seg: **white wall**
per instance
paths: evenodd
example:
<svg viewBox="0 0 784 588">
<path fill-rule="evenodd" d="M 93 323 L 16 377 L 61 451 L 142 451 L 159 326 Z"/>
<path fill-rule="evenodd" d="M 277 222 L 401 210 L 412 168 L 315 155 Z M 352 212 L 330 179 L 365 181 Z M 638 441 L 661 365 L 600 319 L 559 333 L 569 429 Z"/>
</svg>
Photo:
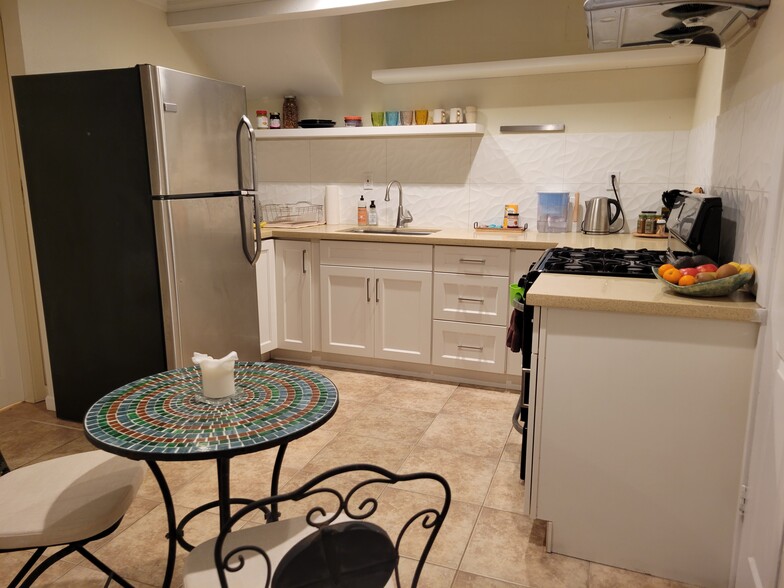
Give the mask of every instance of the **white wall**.
<svg viewBox="0 0 784 588">
<path fill-rule="evenodd" d="M 151 63 L 206 75 L 213 75 L 196 47 L 185 35 L 173 32 L 167 27 L 165 14 L 154 7 L 131 0 L 3 0 L 0 6 L 4 26 L 12 29 L 7 42 L 16 41 L 17 46 L 9 48 L 11 74 L 52 72 L 127 67 L 140 63 Z"/>
<path fill-rule="evenodd" d="M 395 194 L 390 203 L 383 202 L 385 184 L 395 178 L 403 183 L 405 205 L 414 214 L 414 225 L 468 228 L 475 223 L 499 223 L 503 217 L 504 203 L 520 204 L 520 221 L 536 227 L 537 190 L 554 189 L 580 193 L 583 203 L 588 197 L 608 195 L 608 171 L 620 171 L 620 194 L 629 221 L 634 224 L 639 211 L 661 209 L 661 193 L 669 188 L 684 188 L 688 131 L 641 132 L 516 135 L 485 135 L 481 137 L 441 138 L 351 139 L 298 141 L 261 140 L 257 144 L 261 183 L 260 190 L 262 204 L 304 201 L 322 204 L 326 184 L 338 184 L 341 189 L 341 214 L 343 223 L 356 223 L 356 208 L 365 171 L 373 174 L 375 189 L 364 193 L 366 200 L 374 199 L 379 209 L 379 224 L 394 224 L 397 203 Z"/>
</svg>

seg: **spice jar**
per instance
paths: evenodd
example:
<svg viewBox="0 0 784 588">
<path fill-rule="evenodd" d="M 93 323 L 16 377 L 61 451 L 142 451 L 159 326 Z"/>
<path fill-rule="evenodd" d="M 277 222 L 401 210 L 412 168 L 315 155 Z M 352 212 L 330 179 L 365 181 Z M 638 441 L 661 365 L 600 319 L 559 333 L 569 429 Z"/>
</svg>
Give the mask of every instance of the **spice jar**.
<svg viewBox="0 0 784 588">
<path fill-rule="evenodd" d="M 257 122 L 257 129 L 269 129 L 269 122 L 268 115 L 266 110 L 256 110 Z"/>
<path fill-rule="evenodd" d="M 285 96 L 282 111 L 283 116 L 282 121 L 282 128 L 287 129 L 294 129 L 298 127 L 298 121 L 299 121 L 297 100 L 295 96 Z"/>
<path fill-rule="evenodd" d="M 276 112 L 271 112 L 269 118 L 269 127 L 272 129 L 281 129 L 281 121 L 280 114 Z"/>
<path fill-rule="evenodd" d="M 644 211 L 644 214 L 646 214 L 645 223 L 645 227 L 644 234 L 655 234 L 656 211 Z"/>
<path fill-rule="evenodd" d="M 638 216 L 636 233 L 639 234 L 644 234 L 645 232 L 645 228 L 646 214 L 642 212 Z"/>
</svg>

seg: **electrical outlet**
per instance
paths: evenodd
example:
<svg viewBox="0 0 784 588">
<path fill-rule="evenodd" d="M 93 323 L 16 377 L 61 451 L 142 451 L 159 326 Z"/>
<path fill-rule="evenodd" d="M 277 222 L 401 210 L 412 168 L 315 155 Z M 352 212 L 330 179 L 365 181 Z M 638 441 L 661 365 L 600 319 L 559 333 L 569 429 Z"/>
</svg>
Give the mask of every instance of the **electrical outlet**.
<svg viewBox="0 0 784 588">
<path fill-rule="evenodd" d="M 364 173 L 364 179 L 363 190 L 372 190 L 374 186 L 373 185 L 373 176 L 372 172 L 368 171 Z"/>
<path fill-rule="evenodd" d="M 618 190 L 620 189 L 620 171 L 608 171 L 606 175 L 607 180 L 607 191 L 613 192 L 613 181 L 612 176 L 615 176 L 615 189 Z"/>
</svg>

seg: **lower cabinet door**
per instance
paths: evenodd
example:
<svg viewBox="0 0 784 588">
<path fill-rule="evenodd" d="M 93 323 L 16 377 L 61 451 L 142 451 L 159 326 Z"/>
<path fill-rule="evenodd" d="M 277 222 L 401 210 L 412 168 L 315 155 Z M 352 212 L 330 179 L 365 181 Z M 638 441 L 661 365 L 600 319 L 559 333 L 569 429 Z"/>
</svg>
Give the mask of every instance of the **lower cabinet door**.
<svg viewBox="0 0 784 588">
<path fill-rule="evenodd" d="M 312 322 L 311 303 L 312 299 L 311 262 L 312 247 L 308 241 L 280 240 L 275 243 L 276 259 L 276 287 L 278 348 L 308 352 L 312 351 Z"/>
<path fill-rule="evenodd" d="M 375 310 L 375 357 L 379 358 L 425 364 L 429 364 L 431 359 L 432 273 L 418 271 L 375 269 L 373 290 L 376 303 Z"/>
<path fill-rule="evenodd" d="M 433 364 L 441 366 L 496 373 L 504 373 L 506 354 L 506 327 L 436 320 L 433 323 Z"/>
<path fill-rule="evenodd" d="M 372 269 L 322 265 L 320 276 L 321 304 L 321 336 L 322 350 L 326 352 L 348 354 L 356 356 L 373 357 L 373 328 L 375 300 L 375 286 Z"/>
</svg>

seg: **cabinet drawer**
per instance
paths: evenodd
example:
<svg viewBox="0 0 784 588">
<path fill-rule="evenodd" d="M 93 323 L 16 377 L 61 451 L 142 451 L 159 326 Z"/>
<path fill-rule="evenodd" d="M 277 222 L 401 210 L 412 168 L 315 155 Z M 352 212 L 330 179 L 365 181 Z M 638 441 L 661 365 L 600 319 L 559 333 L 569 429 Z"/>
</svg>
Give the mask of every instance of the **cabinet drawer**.
<svg viewBox="0 0 784 588">
<path fill-rule="evenodd" d="M 390 269 L 403 269 L 427 271 L 432 271 L 432 245 L 389 243 L 360 242 L 321 240 L 321 265 L 335 265 L 355 267 L 368 267 Z"/>
<path fill-rule="evenodd" d="M 510 253 L 509 249 L 492 248 L 445 246 L 435 246 L 434 267 L 435 271 L 442 272 L 484 275 L 509 276 Z"/>
<path fill-rule="evenodd" d="M 506 328 L 501 326 L 482 325 L 437 320 L 433 322 L 433 364 L 448 367 L 496 373 L 504 373 L 505 367 L 505 352 Z"/>
<path fill-rule="evenodd" d="M 439 319 L 505 326 L 508 313 L 508 279 L 503 277 L 434 273 L 433 317 Z"/>
</svg>

